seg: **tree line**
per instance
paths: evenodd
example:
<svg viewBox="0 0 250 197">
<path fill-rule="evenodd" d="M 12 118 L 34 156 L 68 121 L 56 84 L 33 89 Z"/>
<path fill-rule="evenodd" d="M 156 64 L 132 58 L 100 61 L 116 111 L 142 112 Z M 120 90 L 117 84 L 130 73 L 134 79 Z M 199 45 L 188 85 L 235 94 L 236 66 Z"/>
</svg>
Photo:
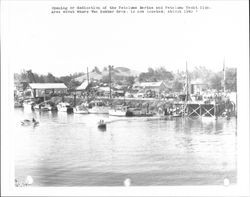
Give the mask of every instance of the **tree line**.
<svg viewBox="0 0 250 197">
<path fill-rule="evenodd" d="M 172 86 L 173 91 L 178 92 L 182 91 L 185 85 L 186 79 L 186 71 L 179 71 L 175 72 L 169 71 L 164 67 L 155 68 L 149 67 L 147 71 L 140 73 L 138 77 L 130 76 L 123 76 L 116 74 L 116 70 L 112 71 L 112 82 L 121 85 L 132 86 L 136 81 L 143 82 L 154 82 L 163 80 L 164 81 Z M 14 76 L 15 81 L 19 82 L 36 83 L 63 83 L 70 89 L 74 89 L 82 83 L 74 79 L 87 73 L 80 72 L 67 75 L 66 76 L 56 77 L 51 73 L 44 75 L 39 74 L 35 73 L 30 70 L 23 70 L 19 73 L 15 73 Z M 194 81 L 198 79 L 209 86 L 212 89 L 218 90 L 218 91 L 223 89 L 223 70 L 217 72 L 210 70 L 203 66 L 199 66 L 188 72 L 188 78 L 190 82 Z M 237 91 L 237 68 L 226 68 L 226 82 L 225 80 L 226 89 L 230 91 Z M 109 75 L 105 74 L 107 75 L 102 75 L 102 78 L 100 81 L 104 83 L 109 83 Z M 102 74 L 102 73 L 98 67 L 95 67 L 91 72 Z M 107 71 L 107 67 L 104 67 L 102 72 Z"/>
</svg>

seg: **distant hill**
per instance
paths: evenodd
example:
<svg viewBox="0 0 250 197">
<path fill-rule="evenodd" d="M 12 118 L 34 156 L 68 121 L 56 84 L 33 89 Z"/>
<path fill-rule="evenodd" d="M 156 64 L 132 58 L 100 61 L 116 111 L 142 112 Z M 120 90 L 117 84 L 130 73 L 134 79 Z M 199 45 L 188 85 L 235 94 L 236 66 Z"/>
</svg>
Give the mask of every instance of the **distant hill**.
<svg viewBox="0 0 250 197">
<path fill-rule="evenodd" d="M 115 67 L 112 72 L 112 75 L 128 77 L 131 76 L 139 76 L 140 72 L 133 70 L 130 69 L 125 67 Z M 89 73 L 89 79 L 96 80 L 98 80 L 102 79 L 103 76 L 107 76 L 109 74 L 108 70 L 104 70 L 106 71 L 102 71 L 99 73 L 95 71 Z M 75 81 L 82 82 L 87 79 L 87 75 L 85 72 L 85 74 L 81 76 L 74 79 Z"/>
<path fill-rule="evenodd" d="M 102 78 L 102 74 L 101 74 L 94 72 L 90 72 L 89 75 L 89 79 L 92 80 L 90 79 L 95 80 L 101 80 Z M 85 72 L 85 74 L 81 76 L 74 79 L 76 81 L 81 83 L 82 82 L 86 80 L 87 80 L 87 75 Z"/>
<path fill-rule="evenodd" d="M 114 69 L 118 72 L 115 74 L 122 76 L 139 76 L 140 72 L 135 70 L 132 70 L 128 68 L 124 67 L 117 67 Z"/>
</svg>

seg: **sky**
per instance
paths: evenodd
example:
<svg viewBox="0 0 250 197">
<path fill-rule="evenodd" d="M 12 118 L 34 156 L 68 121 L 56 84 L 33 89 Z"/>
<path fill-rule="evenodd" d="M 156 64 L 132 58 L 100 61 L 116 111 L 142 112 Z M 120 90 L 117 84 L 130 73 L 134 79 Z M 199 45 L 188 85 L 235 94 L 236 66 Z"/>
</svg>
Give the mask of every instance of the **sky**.
<svg viewBox="0 0 250 197">
<path fill-rule="evenodd" d="M 85 72 L 88 66 L 90 70 L 96 66 L 100 68 L 110 65 L 126 67 L 138 71 L 146 71 L 149 66 L 154 68 L 162 66 L 170 71 L 185 70 L 186 61 L 190 70 L 197 66 L 205 66 L 210 69 L 216 71 L 222 70 L 224 60 L 227 67 L 248 66 L 246 59 L 248 55 L 248 14 L 247 1 L 139 1 L 124 1 L 124 5 L 151 5 L 160 4 L 166 6 L 206 5 L 212 9 L 192 14 L 168 14 L 162 15 L 158 14 L 136 15 L 79 15 L 75 14 L 59 15 L 54 15 L 50 13 L 52 6 L 79 6 L 96 4 L 101 5 L 118 5 L 116 1 L 109 2 L 97 1 L 60 1 L 19 1 L 7 1 L 2 4 L 2 19 L 3 23 L 2 38 L 2 54 L 5 61 L 3 66 L 8 66 L 11 72 L 18 72 L 22 69 L 30 69 L 34 72 L 45 74 L 50 72 L 56 76 L 61 76 L 77 72 Z"/>
</svg>

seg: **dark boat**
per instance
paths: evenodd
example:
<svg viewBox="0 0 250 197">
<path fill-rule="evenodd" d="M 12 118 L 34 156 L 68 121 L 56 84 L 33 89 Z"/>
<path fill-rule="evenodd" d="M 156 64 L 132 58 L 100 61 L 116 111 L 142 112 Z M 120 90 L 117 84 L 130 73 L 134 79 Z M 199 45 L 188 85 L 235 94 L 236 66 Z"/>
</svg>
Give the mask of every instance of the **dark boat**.
<svg viewBox="0 0 250 197">
<path fill-rule="evenodd" d="M 105 124 L 104 120 L 100 120 L 98 124 L 98 128 L 101 130 L 106 130 L 106 122 Z"/>
</svg>

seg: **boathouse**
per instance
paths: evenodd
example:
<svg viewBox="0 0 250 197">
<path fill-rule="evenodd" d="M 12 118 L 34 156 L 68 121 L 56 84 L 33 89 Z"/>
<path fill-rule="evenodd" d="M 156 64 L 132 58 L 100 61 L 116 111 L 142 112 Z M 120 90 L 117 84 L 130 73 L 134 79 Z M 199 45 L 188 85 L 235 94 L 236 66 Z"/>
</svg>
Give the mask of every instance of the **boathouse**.
<svg viewBox="0 0 250 197">
<path fill-rule="evenodd" d="M 44 97 L 44 98 L 49 96 L 56 95 L 63 95 L 67 93 L 67 88 L 65 84 L 63 83 L 29 83 L 28 86 L 25 91 L 26 93 L 26 97 L 33 98 Z"/>
</svg>

